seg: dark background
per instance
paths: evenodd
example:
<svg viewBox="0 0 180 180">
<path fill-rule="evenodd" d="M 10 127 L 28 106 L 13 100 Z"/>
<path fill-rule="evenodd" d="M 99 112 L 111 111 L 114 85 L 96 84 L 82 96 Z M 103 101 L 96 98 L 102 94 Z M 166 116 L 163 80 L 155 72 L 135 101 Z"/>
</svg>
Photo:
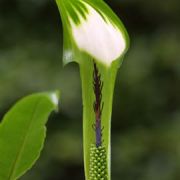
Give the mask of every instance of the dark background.
<svg viewBox="0 0 180 180">
<path fill-rule="evenodd" d="M 122 66 L 118 74 L 115 91 L 112 122 L 112 180 L 180 180 L 180 56 L 180 0 L 113 0 L 107 2 L 121 18 L 125 25 L 129 33 L 131 40 L 131 46 Z M 62 27 L 58 11 L 55 2 L 51 0 L 0 0 L 0 116 L 2 117 L 17 99 L 24 96 L 35 92 L 58 89 L 61 89 L 61 104 L 59 113 L 51 115 L 50 119 L 47 125 L 48 129 L 45 147 L 40 158 L 35 166 L 21 179 L 24 180 L 79 180 L 84 179 L 82 152 L 82 112 L 81 89 L 78 65 L 73 63 L 63 68 L 62 63 Z"/>
</svg>

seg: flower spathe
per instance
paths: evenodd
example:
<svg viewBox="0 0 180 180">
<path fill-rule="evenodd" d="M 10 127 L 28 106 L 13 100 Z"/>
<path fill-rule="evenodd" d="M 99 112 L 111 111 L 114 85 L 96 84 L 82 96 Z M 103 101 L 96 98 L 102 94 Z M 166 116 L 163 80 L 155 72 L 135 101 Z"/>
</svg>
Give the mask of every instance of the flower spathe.
<svg viewBox="0 0 180 180">
<path fill-rule="evenodd" d="M 80 16 L 80 24 L 76 25 L 72 20 L 70 20 L 71 24 L 73 37 L 78 48 L 92 56 L 95 59 L 100 61 L 108 66 L 112 63 L 113 60 L 115 60 L 122 55 L 126 47 L 126 43 L 124 38 L 122 34 L 116 26 L 112 24 L 106 16 L 103 17 L 107 19 L 105 19 L 94 9 L 89 5 L 87 3 L 85 6 L 87 7 L 88 11 L 88 12 L 85 19 Z"/>
<path fill-rule="evenodd" d="M 122 61 L 123 57 L 129 46 L 129 40 L 128 35 L 121 21 L 103 0 L 56 0 L 58 5 L 62 20 L 64 34 L 64 62 L 65 64 L 71 61 L 75 61 L 79 63 L 82 86 L 83 108 L 83 138 L 84 162 L 85 176 L 87 180 L 93 179 L 102 180 L 100 179 L 111 180 L 111 165 L 110 161 L 111 157 L 111 120 L 113 96 L 114 87 L 117 71 Z"/>
<path fill-rule="evenodd" d="M 108 67 L 112 64 L 112 62 L 123 56 L 126 51 L 128 47 L 128 36 L 126 31 L 124 27 L 120 21 L 117 17 L 105 3 L 101 0 L 90 0 L 92 1 L 84 0 L 57 0 L 58 6 L 59 4 L 60 11 L 66 11 L 66 13 L 62 14 L 62 18 L 63 22 L 64 30 L 66 34 L 65 41 L 71 44 L 71 48 L 68 44 L 64 49 L 65 61 L 76 61 L 73 56 L 73 51 L 77 51 L 84 52 L 90 56 L 97 61 L 103 64 Z M 76 46 L 76 48 L 72 47 Z"/>
</svg>

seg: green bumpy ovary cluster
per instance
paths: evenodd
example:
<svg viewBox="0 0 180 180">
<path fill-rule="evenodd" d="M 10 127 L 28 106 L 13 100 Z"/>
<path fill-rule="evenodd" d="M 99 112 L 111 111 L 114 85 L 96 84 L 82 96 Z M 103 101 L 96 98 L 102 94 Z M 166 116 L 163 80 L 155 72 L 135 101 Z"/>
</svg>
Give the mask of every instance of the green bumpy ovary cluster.
<svg viewBox="0 0 180 180">
<path fill-rule="evenodd" d="M 96 147 L 96 145 L 92 144 L 90 150 L 90 179 L 88 180 L 107 180 L 108 175 L 107 174 L 107 162 L 106 151 L 105 147 L 102 146 Z"/>
</svg>

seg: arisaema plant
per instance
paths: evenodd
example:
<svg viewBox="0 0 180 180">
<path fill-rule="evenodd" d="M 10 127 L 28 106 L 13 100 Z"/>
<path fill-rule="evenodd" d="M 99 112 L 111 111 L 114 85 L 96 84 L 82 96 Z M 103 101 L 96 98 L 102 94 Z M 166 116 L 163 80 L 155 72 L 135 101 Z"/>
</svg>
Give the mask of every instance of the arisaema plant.
<svg viewBox="0 0 180 180">
<path fill-rule="evenodd" d="M 129 45 L 129 40 L 128 35 L 121 21 L 103 0 L 56 0 L 62 20 L 64 33 L 64 53 L 63 58 L 64 64 L 74 61 L 79 64 L 82 83 L 83 103 L 83 130 L 84 152 L 85 175 L 87 180 L 110 180 L 111 172 L 111 166 L 110 162 L 111 156 L 110 139 L 112 106 L 114 86 L 116 77 L 116 73 L 122 62 Z"/>
</svg>

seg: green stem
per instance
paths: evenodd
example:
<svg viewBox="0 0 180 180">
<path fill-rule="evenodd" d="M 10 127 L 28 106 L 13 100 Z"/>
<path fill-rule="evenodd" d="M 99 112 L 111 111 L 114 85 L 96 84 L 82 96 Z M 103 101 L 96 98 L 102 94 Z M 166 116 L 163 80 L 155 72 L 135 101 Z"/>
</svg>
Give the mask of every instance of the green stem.
<svg viewBox="0 0 180 180">
<path fill-rule="evenodd" d="M 95 122 L 95 115 L 94 111 L 93 106 L 95 99 L 95 97 L 93 89 L 93 77 L 94 67 L 92 59 L 88 58 L 84 59 L 86 60 L 80 63 L 80 69 L 82 84 L 83 107 L 83 130 L 84 152 L 84 158 L 85 172 L 86 180 L 90 180 L 90 153 L 92 145 L 94 145 L 96 140 L 95 133 L 93 126 Z M 110 146 L 111 142 L 110 140 L 111 128 L 111 120 L 112 108 L 113 94 L 116 74 L 117 72 L 117 64 L 119 61 L 112 64 L 111 68 L 106 68 L 105 66 L 98 63 L 97 67 L 101 76 L 101 79 L 103 83 L 102 96 L 102 101 L 104 104 L 102 112 L 101 123 L 102 128 L 103 126 L 102 134 L 102 138 L 103 142 L 102 146 L 105 147 L 106 159 L 106 165 L 107 169 L 106 171 L 108 176 L 107 180 L 111 180 L 111 150 Z"/>
</svg>

